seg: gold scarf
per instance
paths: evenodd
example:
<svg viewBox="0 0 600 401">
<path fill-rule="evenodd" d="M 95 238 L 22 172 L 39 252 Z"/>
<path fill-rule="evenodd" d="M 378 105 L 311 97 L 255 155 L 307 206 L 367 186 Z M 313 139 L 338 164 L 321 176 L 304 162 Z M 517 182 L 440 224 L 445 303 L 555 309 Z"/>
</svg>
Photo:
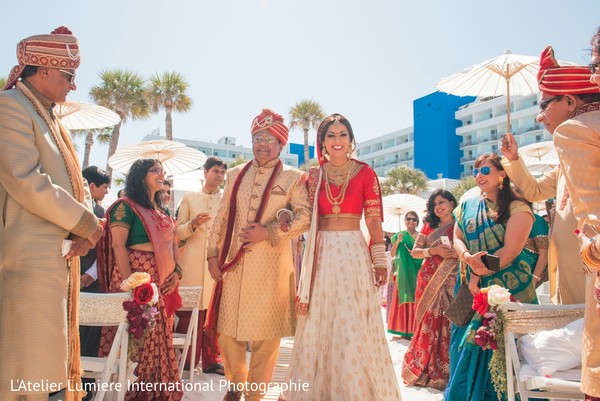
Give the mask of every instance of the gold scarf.
<svg viewBox="0 0 600 401">
<path fill-rule="evenodd" d="M 78 308 L 80 281 L 80 257 L 74 257 L 69 260 L 69 279 L 67 313 L 68 321 L 68 386 L 65 395 L 65 401 L 80 401 L 86 394 L 80 385 L 82 373 L 80 358 L 80 352 Z M 74 199 L 85 205 L 85 190 L 78 158 L 69 133 L 59 119 L 53 120 L 48 112 L 30 90 L 21 82 L 17 82 L 16 87 L 33 105 L 48 127 L 57 145 L 66 167 L 71 185 Z"/>
</svg>

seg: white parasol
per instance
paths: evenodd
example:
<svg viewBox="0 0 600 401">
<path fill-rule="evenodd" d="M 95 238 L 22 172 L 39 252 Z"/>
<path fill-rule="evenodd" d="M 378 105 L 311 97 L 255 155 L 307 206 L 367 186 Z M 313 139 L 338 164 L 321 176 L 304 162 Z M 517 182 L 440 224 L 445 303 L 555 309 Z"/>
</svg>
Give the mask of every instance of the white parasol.
<svg viewBox="0 0 600 401">
<path fill-rule="evenodd" d="M 539 92 L 537 78 L 539 67 L 539 57 L 512 54 L 509 50 L 505 53 L 468 68 L 458 73 L 442 78 L 435 86 L 441 91 L 458 96 L 472 96 L 483 97 L 506 96 L 507 131 L 510 130 L 510 95 L 529 95 Z M 573 65 L 573 63 L 560 61 L 560 65 Z"/>
<path fill-rule="evenodd" d="M 191 171 L 202 167 L 207 158 L 204 153 L 179 142 L 164 140 L 157 140 L 153 141 L 145 141 L 119 149 L 109 158 L 108 163 L 112 168 L 123 173 L 127 173 L 132 164 L 137 160 L 143 158 L 153 158 L 159 160 L 162 164 L 165 171 L 170 176 Z"/>
<path fill-rule="evenodd" d="M 384 219 L 383 226 L 383 231 L 394 233 L 401 231 L 403 222 L 403 216 L 410 211 L 415 211 L 421 219 L 426 208 L 426 200 L 418 196 L 407 194 L 394 194 L 383 197 L 383 215 Z"/>
<path fill-rule="evenodd" d="M 531 165 L 542 165 L 544 164 L 553 167 L 558 164 L 558 156 L 552 140 L 534 143 L 519 148 L 519 153 L 523 158 L 524 163 L 528 166 Z"/>
<path fill-rule="evenodd" d="M 121 119 L 118 114 L 107 108 L 95 104 L 75 101 L 68 101 L 57 104 L 53 111 L 56 116 L 61 119 L 62 123 L 70 130 L 84 130 L 99 129 L 113 126 L 119 123 Z"/>
</svg>

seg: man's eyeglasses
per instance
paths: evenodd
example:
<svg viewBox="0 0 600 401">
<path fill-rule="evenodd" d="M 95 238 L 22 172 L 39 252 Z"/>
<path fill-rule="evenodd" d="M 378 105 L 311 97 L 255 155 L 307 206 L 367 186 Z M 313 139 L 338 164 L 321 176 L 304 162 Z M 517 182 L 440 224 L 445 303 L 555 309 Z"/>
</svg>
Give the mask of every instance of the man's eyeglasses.
<svg viewBox="0 0 600 401">
<path fill-rule="evenodd" d="M 163 174 L 166 172 L 161 168 L 150 168 L 148 171 L 159 175 Z"/>
<path fill-rule="evenodd" d="M 490 174 L 491 170 L 489 166 L 484 166 L 479 169 L 477 168 L 473 169 L 473 176 L 475 177 L 481 172 L 482 175 L 486 176 Z"/>
<path fill-rule="evenodd" d="M 168 195 L 171 195 L 171 190 L 167 190 L 164 192 Z"/>
<path fill-rule="evenodd" d="M 76 84 L 75 83 L 76 73 L 69 71 L 61 69 L 59 69 L 59 71 L 66 74 L 70 76 L 70 81 L 68 82 L 72 85 Z"/>
<path fill-rule="evenodd" d="M 590 63 L 589 66 L 590 70 L 592 74 L 596 74 L 596 73 L 598 69 L 599 64 L 600 66 L 600 61 L 595 63 Z"/>
<path fill-rule="evenodd" d="M 263 136 L 255 136 L 252 138 L 252 142 L 256 144 L 265 143 L 271 144 L 278 143 L 279 141 L 276 137 L 272 136 L 265 137 Z"/>
<path fill-rule="evenodd" d="M 416 218 L 410 217 L 406 217 L 405 220 L 407 221 L 418 222 L 418 219 Z"/>
<path fill-rule="evenodd" d="M 555 96 L 539 103 L 539 104 L 541 111 L 545 111 L 552 102 L 556 100 L 560 100 L 563 96 Z"/>
</svg>

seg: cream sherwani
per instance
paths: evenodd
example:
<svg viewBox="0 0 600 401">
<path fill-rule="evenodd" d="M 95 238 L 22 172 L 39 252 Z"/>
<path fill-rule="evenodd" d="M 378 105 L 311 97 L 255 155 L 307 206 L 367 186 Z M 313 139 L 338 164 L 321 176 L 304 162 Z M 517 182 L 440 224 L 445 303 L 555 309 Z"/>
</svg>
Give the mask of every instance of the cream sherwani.
<svg viewBox="0 0 600 401">
<path fill-rule="evenodd" d="M 297 237 L 309 228 L 311 208 L 306 187 L 302 180 L 303 172 L 284 165 L 271 190 L 263 216 L 260 223 L 267 226 L 269 233 L 269 240 L 255 244 L 244 255 L 236 267 L 225 275 L 218 324 L 218 332 L 240 341 L 255 341 L 275 339 L 293 335 L 295 327 L 294 301 L 295 297 L 295 280 L 291 244 L 291 238 Z M 232 259 L 242 244 L 239 238 L 241 228 L 246 227 L 249 222 L 254 222 L 265 189 L 278 158 L 261 168 L 255 159 L 242 180 L 237 196 L 237 210 L 228 260 Z M 221 204 L 210 233 L 207 257 L 218 256 L 226 233 L 232 188 L 237 176 L 244 165 L 228 170 L 225 190 Z M 294 213 L 291 230 L 285 233 L 280 230 L 276 214 L 281 207 L 291 209 Z"/>
<path fill-rule="evenodd" d="M 17 393 L 30 394 L 49 393 L 67 385 L 67 314 L 68 264 L 61 254 L 62 242 L 71 232 L 87 239 L 96 229 L 97 220 L 89 208 L 75 199 L 66 166 L 49 128 L 31 102 L 18 88 L 0 92 L 0 135 L 2 146 L 0 156 L 0 399 L 12 399 Z M 47 386 L 36 389 L 28 386 L 17 387 L 21 380 Z M 38 97 L 43 106 L 49 106 L 49 100 Z M 48 108 L 41 113 L 50 113 Z"/>
<path fill-rule="evenodd" d="M 579 246 L 577 238 L 573 233 L 577 226 L 572 210 L 572 201 L 566 192 L 565 179 L 562 170 L 558 167 L 549 173 L 537 179 L 532 176 L 523 162 L 522 158 L 514 162 L 509 162 L 506 158 L 502 158 L 502 164 L 510 179 L 528 201 L 543 201 L 555 197 L 555 203 L 556 213 L 549 239 L 549 247 L 548 266 L 550 282 L 551 301 L 556 304 L 580 304 L 585 303 L 585 268 L 579 256 Z"/>
<path fill-rule="evenodd" d="M 203 285 L 203 298 L 199 309 L 208 309 L 208 307 L 214 282 L 208 272 L 206 257 L 206 250 L 211 226 L 218 210 L 223 191 L 219 189 L 215 191 L 209 194 L 203 190 L 199 192 L 186 193 L 181 200 L 178 209 L 178 214 L 176 231 L 179 240 L 186 242 L 180 257 L 180 264 L 183 270 L 183 277 L 180 281 L 180 285 L 185 286 L 192 286 Z M 208 212 L 211 218 L 208 222 L 199 226 L 194 230 L 192 227 L 192 221 L 199 212 Z"/>
<path fill-rule="evenodd" d="M 556 128 L 553 136 L 555 145 L 560 161 L 565 173 L 565 181 L 573 200 L 575 216 L 580 227 L 584 220 L 589 220 L 600 233 L 600 189 L 600 103 L 591 103 L 575 111 L 582 113 L 564 122 Z M 582 390 L 585 394 L 600 397 L 600 318 L 595 309 L 596 302 L 593 296 L 594 281 L 598 282 L 600 288 L 600 278 L 596 275 L 588 280 L 586 295 L 586 305 L 585 324 L 583 338 L 583 351 Z"/>
</svg>

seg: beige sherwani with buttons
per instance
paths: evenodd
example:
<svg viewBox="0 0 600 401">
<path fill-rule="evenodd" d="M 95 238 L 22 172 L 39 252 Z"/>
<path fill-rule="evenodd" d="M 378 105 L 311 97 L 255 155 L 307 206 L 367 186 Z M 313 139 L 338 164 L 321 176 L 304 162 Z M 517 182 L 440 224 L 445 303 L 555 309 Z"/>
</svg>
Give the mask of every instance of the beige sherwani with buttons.
<svg viewBox="0 0 600 401">
<path fill-rule="evenodd" d="M 303 172 L 284 165 L 274 182 L 260 223 L 267 226 L 270 239 L 255 244 L 244 254 L 236 267 L 225 275 L 218 322 L 219 344 L 222 353 L 227 379 L 235 383 L 269 383 L 278 352 L 280 338 L 293 335 L 295 328 L 295 279 L 291 240 L 307 230 L 309 226 L 311 209 L 307 189 L 302 179 Z M 250 222 L 254 222 L 264 191 L 279 159 L 275 159 L 261 168 L 255 159 L 242 179 L 237 195 L 237 207 L 230 250 L 227 259 L 232 259 L 242 244 L 239 238 L 240 231 Z M 226 233 L 232 187 L 244 165 L 228 169 L 225 192 L 220 207 L 211 229 L 207 257 L 218 256 Z M 282 208 L 292 209 L 294 216 L 290 232 L 283 233 L 279 227 L 276 214 Z M 253 341 L 249 372 L 246 370 L 244 341 Z M 256 392 L 246 392 L 247 399 L 259 399 L 260 395 Z"/>
<path fill-rule="evenodd" d="M 97 219 L 87 207 L 74 199 L 71 185 L 65 164 L 49 128 L 28 99 L 17 89 L 0 92 L 0 210 L 1 214 L 0 231 L 0 400 L 12 399 L 17 394 L 43 394 L 65 387 L 67 382 L 67 312 L 68 263 L 61 255 L 61 244 L 70 232 L 87 239 L 96 229 Z M 56 387 L 18 387 L 22 381 Z M 43 106 L 48 108 L 42 113 L 49 113 L 50 101 L 37 95 Z"/>
<path fill-rule="evenodd" d="M 223 191 L 219 189 L 210 194 L 204 191 L 186 193 L 181 200 L 178 209 L 178 214 L 176 230 L 177 236 L 180 241 L 186 241 L 179 261 L 183 271 L 183 277 L 180 281 L 181 286 L 203 286 L 203 295 L 200 309 L 208 309 L 214 281 L 208 272 L 206 257 L 207 244 L 211 226 L 218 210 Z M 208 222 L 199 226 L 194 230 L 192 226 L 192 220 L 201 212 L 208 212 L 211 218 Z"/>
<path fill-rule="evenodd" d="M 600 231 L 600 103 L 591 103 L 575 111 L 587 111 L 564 122 L 556 128 L 553 136 L 554 142 L 565 176 L 566 184 L 573 200 L 575 217 L 577 218 L 579 226 L 588 219 L 595 227 L 596 231 Z M 596 270 L 594 275 L 589 278 L 586 294 L 586 301 L 585 324 L 583 336 L 582 390 L 585 394 L 600 398 L 600 318 L 596 310 L 596 301 L 593 297 L 594 281 L 600 289 L 600 278 Z"/>
<path fill-rule="evenodd" d="M 563 172 L 558 166 L 543 177 L 536 179 L 530 174 L 522 159 L 512 162 L 503 157 L 502 164 L 510 179 L 528 201 L 544 201 L 551 198 L 555 198 L 556 213 L 554 217 L 553 226 L 549 238 L 549 246 L 548 267 L 550 282 L 550 293 L 553 304 L 580 304 L 585 303 L 585 268 L 579 256 L 579 246 L 577 238 L 573 233 L 577 225 L 572 209 L 572 199 L 566 192 L 566 184 Z"/>
</svg>

